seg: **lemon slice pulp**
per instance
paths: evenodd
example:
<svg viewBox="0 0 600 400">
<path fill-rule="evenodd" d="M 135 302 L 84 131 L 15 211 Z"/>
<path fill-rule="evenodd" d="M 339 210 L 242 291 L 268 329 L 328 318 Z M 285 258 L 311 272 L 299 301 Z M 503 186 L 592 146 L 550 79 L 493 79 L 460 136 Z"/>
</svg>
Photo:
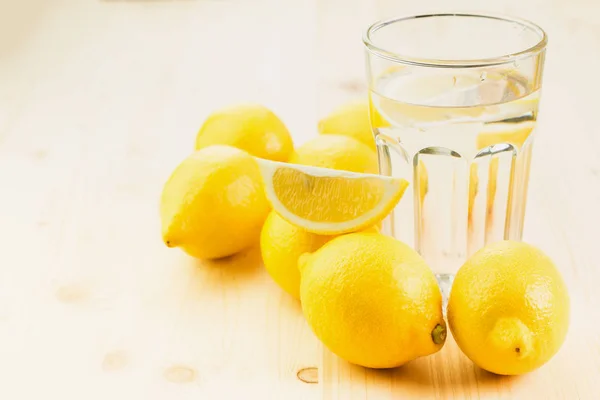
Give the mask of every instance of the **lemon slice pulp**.
<svg viewBox="0 0 600 400">
<path fill-rule="evenodd" d="M 310 232 L 321 234 L 338 234 L 356 231 L 379 222 L 388 215 L 400 200 L 408 185 L 407 180 L 371 174 L 364 174 L 257 159 L 265 186 L 266 195 L 274 210 L 287 221 Z"/>
</svg>

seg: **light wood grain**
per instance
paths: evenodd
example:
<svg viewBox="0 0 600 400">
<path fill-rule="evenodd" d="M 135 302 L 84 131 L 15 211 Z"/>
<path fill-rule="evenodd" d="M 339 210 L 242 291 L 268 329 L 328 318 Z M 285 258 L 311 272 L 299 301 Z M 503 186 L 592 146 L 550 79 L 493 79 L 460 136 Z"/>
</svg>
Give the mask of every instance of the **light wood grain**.
<svg viewBox="0 0 600 400">
<path fill-rule="evenodd" d="M 161 245 L 156 204 L 163 183 L 175 165 L 191 151 L 196 130 L 210 110 L 243 100 L 265 103 L 284 119 L 299 144 L 314 135 L 318 118 L 343 101 L 365 95 L 361 36 L 366 24 L 381 16 L 449 7 L 440 0 L 424 4 L 383 0 L 269 1 L 135 1 L 27 0 L 0 3 L 0 286 L 0 398 L 22 400 L 47 398 L 76 399 L 385 399 L 408 398 L 597 399 L 600 395 L 600 347 L 597 242 L 600 232 L 600 139 L 596 127 L 600 33 L 600 5 L 591 0 L 499 1 L 484 7 L 534 19 L 547 29 L 551 39 L 543 94 L 541 129 L 534 156 L 526 237 L 554 257 L 567 281 L 573 298 L 573 320 L 567 343 L 554 360 L 540 370 L 521 378 L 499 378 L 475 368 L 450 341 L 442 352 L 393 371 L 375 371 L 349 365 L 322 348 L 305 323 L 298 305 L 269 281 L 256 248 L 224 261 L 199 262 Z M 454 1 L 452 8 L 482 8 L 477 1 Z"/>
</svg>

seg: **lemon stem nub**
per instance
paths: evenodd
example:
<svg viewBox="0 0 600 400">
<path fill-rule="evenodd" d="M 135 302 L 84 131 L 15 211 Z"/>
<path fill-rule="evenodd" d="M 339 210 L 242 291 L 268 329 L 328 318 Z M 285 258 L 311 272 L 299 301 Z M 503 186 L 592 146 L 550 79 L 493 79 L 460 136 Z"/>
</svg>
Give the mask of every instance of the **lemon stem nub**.
<svg viewBox="0 0 600 400">
<path fill-rule="evenodd" d="M 518 357 L 522 358 L 527 357 L 530 352 L 534 347 L 533 338 L 529 328 L 520 320 L 516 318 L 499 318 L 496 322 L 494 327 L 490 333 L 490 341 L 496 348 L 516 353 Z"/>
<path fill-rule="evenodd" d="M 163 242 L 164 242 L 166 246 L 170 248 L 175 247 L 175 244 L 174 244 L 172 239 L 163 238 Z"/>
<path fill-rule="evenodd" d="M 435 328 L 432 330 L 431 335 L 432 339 L 435 344 L 440 344 L 444 343 L 446 339 L 447 333 L 445 326 L 441 325 L 442 324 L 437 324 Z"/>
</svg>

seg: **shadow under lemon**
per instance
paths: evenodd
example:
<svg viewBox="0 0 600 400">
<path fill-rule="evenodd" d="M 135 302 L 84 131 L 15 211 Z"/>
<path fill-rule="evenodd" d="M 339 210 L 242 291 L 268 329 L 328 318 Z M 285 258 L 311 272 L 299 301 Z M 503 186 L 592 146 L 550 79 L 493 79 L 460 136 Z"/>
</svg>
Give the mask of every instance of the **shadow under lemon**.
<svg viewBox="0 0 600 400">
<path fill-rule="evenodd" d="M 256 291 L 257 286 L 262 293 L 268 292 L 279 298 L 277 305 L 291 311 L 300 316 L 302 312 L 299 301 L 282 290 L 270 276 L 264 266 L 260 247 L 258 243 L 233 255 L 217 259 L 188 259 L 193 263 L 195 280 L 193 284 L 199 286 L 195 291 L 199 292 L 228 290 L 230 288 L 245 291 Z"/>
<path fill-rule="evenodd" d="M 179 247 L 191 256 L 200 259 L 220 259 L 240 253 L 257 241 L 263 222 L 271 209 L 265 195 L 259 168 L 253 157 L 241 150 L 228 146 L 216 145 L 204 148 L 193 153 L 179 164 L 163 187 L 160 204 L 160 211 L 163 241 L 169 247 Z"/>
<path fill-rule="evenodd" d="M 209 272 L 218 274 L 223 283 L 234 281 L 252 280 L 261 274 L 262 265 L 262 261 L 258 244 L 229 256 L 216 259 L 194 259 L 198 267 L 207 268 Z"/>
<path fill-rule="evenodd" d="M 497 394 L 499 387 L 521 380 L 523 376 L 509 376 L 499 375 L 483 370 L 471 362 L 460 350 L 449 332 L 445 345 L 441 351 L 429 356 L 421 357 L 394 368 L 380 369 L 367 368 L 350 363 L 329 352 L 325 358 L 324 371 L 332 370 L 333 362 L 337 364 L 336 372 L 343 369 L 345 375 L 356 381 L 360 376 L 369 386 L 378 387 L 389 387 L 394 394 L 398 395 L 404 392 L 414 395 L 430 396 L 432 393 L 436 393 L 444 398 L 459 395 L 462 389 L 469 390 L 475 386 L 480 395 L 488 392 Z M 339 380 L 340 376 L 330 376 L 325 372 L 323 378 L 327 386 L 328 380 Z"/>
</svg>

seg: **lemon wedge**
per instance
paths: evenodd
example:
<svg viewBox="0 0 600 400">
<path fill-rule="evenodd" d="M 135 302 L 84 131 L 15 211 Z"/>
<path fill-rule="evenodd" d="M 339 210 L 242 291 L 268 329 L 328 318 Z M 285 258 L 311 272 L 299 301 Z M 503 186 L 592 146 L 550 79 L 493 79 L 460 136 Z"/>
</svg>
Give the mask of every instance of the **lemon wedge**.
<svg viewBox="0 0 600 400">
<path fill-rule="evenodd" d="M 276 212 L 288 222 L 310 232 L 331 235 L 356 231 L 375 224 L 387 216 L 400 200 L 408 185 L 407 180 L 371 174 L 363 174 L 337 170 L 257 159 L 263 179 L 267 198 Z"/>
</svg>

